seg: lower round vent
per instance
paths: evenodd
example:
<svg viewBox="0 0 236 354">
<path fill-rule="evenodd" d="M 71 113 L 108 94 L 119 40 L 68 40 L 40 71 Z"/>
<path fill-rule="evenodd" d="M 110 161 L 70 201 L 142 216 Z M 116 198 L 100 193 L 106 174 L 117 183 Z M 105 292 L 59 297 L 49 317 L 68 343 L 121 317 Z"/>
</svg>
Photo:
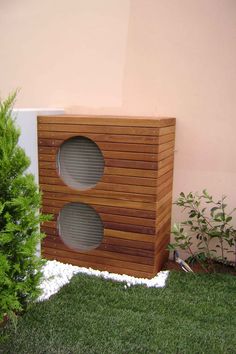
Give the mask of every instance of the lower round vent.
<svg viewBox="0 0 236 354">
<path fill-rule="evenodd" d="M 98 247 L 102 241 L 103 235 L 103 225 L 100 217 L 96 211 L 93 208 L 86 204 L 80 203 L 71 203 L 64 206 L 61 210 L 59 214 L 58 221 L 58 226 L 59 234 L 65 244 L 70 248 L 79 251 L 87 251 Z"/>
</svg>

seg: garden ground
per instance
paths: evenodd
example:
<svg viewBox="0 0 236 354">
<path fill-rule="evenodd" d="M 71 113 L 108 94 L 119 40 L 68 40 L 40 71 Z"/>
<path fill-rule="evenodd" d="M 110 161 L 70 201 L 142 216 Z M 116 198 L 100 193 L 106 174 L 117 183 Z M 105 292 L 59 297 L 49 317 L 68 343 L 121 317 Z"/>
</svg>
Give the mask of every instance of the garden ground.
<svg viewBox="0 0 236 354">
<path fill-rule="evenodd" d="M 171 272 L 166 287 L 161 289 L 147 288 L 143 286 L 125 287 L 124 283 L 118 283 L 80 274 L 73 277 L 71 282 L 48 300 L 40 303 L 33 304 L 27 313 L 19 319 L 16 333 L 13 325 L 9 323 L 1 332 L 0 352 L 4 354 L 37 354 L 42 353 L 49 354 L 53 353 L 68 354 L 85 354 L 158 353 L 236 353 L 236 277 L 228 274 L 187 274 L 179 272 Z"/>
</svg>

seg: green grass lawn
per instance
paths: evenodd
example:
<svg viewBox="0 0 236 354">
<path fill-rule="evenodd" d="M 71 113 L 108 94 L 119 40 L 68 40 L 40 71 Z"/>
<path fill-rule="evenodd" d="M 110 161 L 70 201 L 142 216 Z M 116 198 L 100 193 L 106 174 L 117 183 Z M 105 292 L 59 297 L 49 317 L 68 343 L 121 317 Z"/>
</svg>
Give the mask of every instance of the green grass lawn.
<svg viewBox="0 0 236 354">
<path fill-rule="evenodd" d="M 157 353 L 236 353 L 236 277 L 229 275 L 193 275 L 181 273 L 172 273 L 169 278 L 167 287 L 163 289 L 146 288 L 142 286 L 133 287 L 125 289 L 123 284 L 83 275 L 78 275 L 73 278 L 70 284 L 62 288 L 60 292 L 47 301 L 33 305 L 25 315 L 18 322 L 17 332 L 14 334 L 14 327 L 10 324 L 1 330 L 0 352 L 6 354 L 36 353 L 84 354 Z"/>
</svg>

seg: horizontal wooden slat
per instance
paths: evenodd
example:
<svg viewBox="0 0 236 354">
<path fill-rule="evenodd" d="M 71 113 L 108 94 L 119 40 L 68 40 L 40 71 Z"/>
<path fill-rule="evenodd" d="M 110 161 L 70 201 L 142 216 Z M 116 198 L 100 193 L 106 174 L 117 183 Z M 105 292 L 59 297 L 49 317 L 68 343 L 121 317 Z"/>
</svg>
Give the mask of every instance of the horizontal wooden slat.
<svg viewBox="0 0 236 354">
<path fill-rule="evenodd" d="M 170 232 L 166 232 L 168 231 L 161 233 L 159 240 L 158 238 L 158 243 L 156 249 L 156 254 L 160 252 L 164 247 L 166 250 L 170 241 Z"/>
<path fill-rule="evenodd" d="M 115 167 L 140 169 L 151 170 L 156 170 L 157 168 L 157 162 L 142 161 L 128 160 L 116 159 L 110 158 L 106 158 L 105 161 L 105 166 L 108 167 Z"/>
<path fill-rule="evenodd" d="M 124 239 L 120 238 L 108 237 L 104 236 L 101 243 L 102 249 L 107 250 L 112 250 L 112 246 L 113 247 L 113 251 L 118 249 L 119 247 L 123 249 L 126 253 L 135 254 L 136 251 L 139 252 L 139 255 L 150 257 L 152 257 L 155 255 L 154 250 L 154 243 L 145 242 L 139 241 L 140 240 L 134 242 L 131 240 Z M 60 237 L 57 233 L 53 233 L 54 229 L 50 228 L 45 228 L 41 231 L 46 233 L 46 239 L 50 239 L 54 240 Z"/>
<path fill-rule="evenodd" d="M 165 180 L 162 184 L 158 184 L 157 189 L 157 194 L 159 198 L 159 193 L 163 191 L 165 188 L 173 185 L 173 181 L 172 177 L 169 177 L 169 178 Z"/>
<path fill-rule="evenodd" d="M 79 260 L 75 258 L 66 257 L 54 255 L 47 253 L 44 249 L 43 254 L 43 256 L 48 259 L 53 260 L 55 259 L 63 263 L 69 263 L 76 266 L 85 267 L 89 268 L 89 267 L 103 271 L 107 271 L 119 274 L 125 274 L 138 277 L 145 278 L 151 278 L 155 275 L 155 271 L 147 272 L 141 271 L 137 269 L 129 269 L 124 267 L 120 267 L 107 264 L 101 264 L 90 261 L 85 261 Z"/>
<path fill-rule="evenodd" d="M 125 212 L 126 211 L 122 212 L 125 214 L 121 215 L 106 213 L 99 213 L 100 217 L 101 217 L 102 221 L 107 221 L 124 223 L 137 225 L 141 225 L 146 226 L 155 227 L 155 219 L 139 218 L 140 217 L 131 216 L 127 216 Z M 45 214 L 49 213 L 54 215 L 54 219 L 56 220 L 61 209 L 61 208 L 50 207 L 48 206 L 43 206 L 42 210 Z"/>
<path fill-rule="evenodd" d="M 163 127 L 159 128 L 159 132 L 158 135 L 161 136 L 165 135 L 174 134 L 176 129 L 175 125 L 171 126 Z"/>
<path fill-rule="evenodd" d="M 116 142 L 103 142 L 97 139 L 96 143 L 102 151 L 133 152 L 144 153 L 148 153 L 155 154 L 159 151 L 161 151 L 169 148 L 169 146 L 174 146 L 173 142 L 174 140 L 174 134 L 168 134 L 170 135 L 165 135 L 158 137 L 156 137 L 154 141 L 155 145 L 147 144 L 147 141 L 145 144 L 134 142 L 127 143 L 123 142 L 123 138 L 121 139 L 115 138 Z M 71 137 L 77 136 L 76 134 L 70 135 L 63 138 L 65 139 L 58 139 L 58 137 L 54 139 L 50 138 L 39 138 L 39 147 L 44 147 L 58 149 L 62 143 L 66 140 Z M 39 131 L 39 137 L 41 134 Z M 164 145 L 162 147 L 159 145 Z"/>
<path fill-rule="evenodd" d="M 157 159 L 157 154 L 146 153 L 136 152 L 129 152 L 111 151 L 107 151 L 103 150 L 102 153 L 103 157 L 109 159 L 119 159 L 130 160 L 147 161 L 151 161 L 155 162 Z M 39 147 L 39 153 L 41 154 L 52 155 L 56 155 L 58 151 L 58 148 L 54 147 Z"/>
<path fill-rule="evenodd" d="M 111 252 L 118 252 L 122 253 L 126 255 L 130 255 L 152 259 L 152 261 L 148 263 L 153 265 L 154 251 L 147 250 L 140 248 L 127 247 L 123 246 L 120 244 L 112 244 L 104 242 L 102 242 L 102 243 L 99 247 L 100 250 L 103 250 Z"/>
<path fill-rule="evenodd" d="M 80 258 L 80 255 L 97 256 L 121 261 L 127 261 L 144 264 L 148 265 L 152 265 L 154 261 L 154 254 L 150 254 L 148 251 L 144 252 L 144 255 L 140 255 L 128 254 L 126 249 L 126 253 L 119 252 L 119 247 L 113 247 L 113 251 L 109 251 L 108 249 L 109 245 L 107 245 L 106 244 L 107 248 L 104 248 L 105 244 L 101 247 L 100 245 L 97 249 L 86 252 L 80 252 L 74 251 L 74 250 L 67 247 L 59 237 L 53 239 L 49 237 L 44 239 L 43 244 L 43 248 L 51 248 L 57 250 L 62 250 L 76 252 L 74 253 L 78 254 L 78 258 Z M 114 250 L 116 249 L 117 251 Z"/>
<path fill-rule="evenodd" d="M 125 126 L 130 127 L 128 126 L 140 127 L 138 126 L 145 127 L 163 127 L 173 125 L 175 125 L 175 118 L 163 117 L 152 117 L 148 116 L 144 117 L 136 117 L 99 115 L 95 116 L 77 115 L 56 115 L 52 116 L 38 116 L 38 123 L 53 123 L 53 124 L 57 123 L 64 124 L 62 123 L 71 124 L 99 125 L 106 126 Z"/>
<path fill-rule="evenodd" d="M 105 235 L 104 234 L 103 241 L 101 241 L 105 244 L 109 244 L 114 245 L 136 249 L 146 250 L 150 252 L 152 255 L 154 252 L 154 244 L 153 242 L 141 241 L 139 240 L 146 237 L 150 240 L 150 239 L 154 240 L 154 237 L 149 235 L 145 235 L 139 234 L 139 238 L 137 238 L 134 243 L 134 239 L 127 239 L 119 237 L 111 237 L 109 232 L 107 236 Z M 110 230 L 114 232 L 121 233 L 125 234 L 123 233 L 125 232 L 114 230 Z M 107 233 L 109 229 L 105 230 L 105 234 L 107 230 Z"/>
<path fill-rule="evenodd" d="M 57 157 L 55 154 L 50 154 L 52 155 L 46 154 L 40 154 L 39 157 L 39 161 L 55 162 Z"/>
<path fill-rule="evenodd" d="M 104 236 L 108 237 L 119 238 L 135 241 L 135 242 L 140 241 L 151 243 L 155 242 L 155 240 L 152 236 L 139 233 L 124 232 L 124 231 L 108 229 L 104 229 Z"/>
<path fill-rule="evenodd" d="M 158 154 L 157 159 L 159 165 L 160 162 L 161 161 L 171 156 L 173 156 L 174 152 L 174 150 L 173 149 L 169 149 L 167 150 L 166 150 Z"/>
<path fill-rule="evenodd" d="M 170 215 L 171 211 L 170 204 L 168 206 L 167 205 L 160 214 L 157 214 L 156 222 L 156 226 L 157 232 L 158 233 L 160 229 L 160 225 L 164 225 L 162 223 L 165 218 L 166 220 L 166 216 L 169 215 Z"/>
<path fill-rule="evenodd" d="M 115 184 L 113 183 L 122 184 L 127 184 L 144 186 L 155 187 L 157 183 L 155 179 L 138 177 L 126 176 L 107 175 L 103 175 L 101 182 Z M 40 177 L 48 177 L 59 178 L 56 170 L 49 169 L 45 169 L 41 168 L 39 172 Z"/>
<path fill-rule="evenodd" d="M 83 134 L 83 137 L 86 137 L 92 140 L 99 145 L 99 142 L 121 143 L 138 144 L 143 144 L 154 145 L 158 144 L 158 140 L 159 141 L 157 136 L 137 135 L 126 135 L 104 134 L 94 134 L 90 133 L 92 134 Z M 78 136 L 79 135 L 75 133 L 61 132 L 57 132 L 49 131 L 51 132 L 42 131 L 38 131 L 38 136 L 39 138 L 50 139 L 60 139 L 65 140 L 74 137 Z"/>
<path fill-rule="evenodd" d="M 105 160 L 105 166 L 108 167 L 130 168 L 139 169 L 156 170 L 157 168 L 157 162 L 145 161 L 127 160 L 107 158 Z M 39 154 L 39 161 L 51 162 L 55 163 L 57 156 L 56 154 Z"/>
<path fill-rule="evenodd" d="M 158 154 L 156 157 L 157 162 L 137 160 L 128 160 L 130 159 L 124 160 L 126 159 L 106 158 L 105 161 L 105 167 L 125 168 L 134 169 L 144 169 L 145 171 L 150 170 L 157 170 L 158 167 L 160 162 L 169 158 L 173 157 L 173 151 L 172 149 L 168 149 Z M 39 162 L 43 161 L 48 162 L 54 163 L 53 167 L 51 168 L 56 168 L 55 161 L 56 163 L 57 155 L 55 154 L 41 154 L 43 153 L 39 154 Z M 141 156 L 136 156 L 136 158 L 137 158 Z M 142 174 L 145 175 L 145 173 Z"/>
<path fill-rule="evenodd" d="M 158 232 L 162 227 L 163 225 L 169 221 L 170 223 L 171 217 L 171 212 L 170 210 L 168 214 L 167 212 L 167 214 L 158 224 L 156 228 L 157 234 Z"/>
<path fill-rule="evenodd" d="M 157 199 L 160 199 L 166 196 L 169 192 L 172 193 L 172 183 L 169 183 L 165 188 L 159 191 L 158 191 L 156 195 Z"/>
<path fill-rule="evenodd" d="M 160 169 L 166 166 L 167 165 L 171 164 L 173 168 L 174 156 L 174 155 L 172 152 L 172 155 L 168 156 L 170 157 L 167 157 L 164 159 L 158 162 L 158 169 Z"/>
<path fill-rule="evenodd" d="M 97 143 L 102 142 L 126 143 L 141 144 L 146 144 L 153 145 L 158 144 L 158 137 L 156 136 L 133 135 L 123 135 L 101 134 L 94 134 L 90 133 L 88 134 L 83 134 L 83 137 L 86 137 L 92 140 Z M 70 138 L 73 137 L 78 136 L 78 134 L 71 132 L 64 132 L 42 131 L 38 131 L 38 136 L 41 140 L 41 138 L 46 139 L 61 139 L 65 140 Z"/>
<path fill-rule="evenodd" d="M 119 230 L 104 229 L 104 237 L 110 239 L 110 238 L 115 242 L 114 240 L 119 240 L 116 242 L 120 242 L 120 243 L 124 242 L 131 247 L 135 247 L 135 246 L 147 249 L 153 249 L 153 246 L 155 242 L 155 237 L 151 235 L 148 235 L 139 233 L 127 232 Z M 45 232 L 47 234 L 58 236 L 58 232 L 56 228 L 55 229 L 55 224 L 50 224 L 46 227 L 45 222 L 41 227 L 41 232 Z"/>
<path fill-rule="evenodd" d="M 43 253 L 51 254 L 53 256 L 58 256 L 72 258 L 83 261 L 89 262 L 106 265 L 110 265 L 117 266 L 130 269 L 146 271 L 147 272 L 151 272 L 153 268 L 153 266 L 139 263 L 137 258 L 137 262 L 129 262 L 129 258 L 132 257 L 127 255 L 124 257 L 128 260 L 127 261 L 106 257 L 110 256 L 110 252 L 97 251 L 97 253 L 101 255 L 99 256 L 94 252 L 96 251 L 91 251 L 91 254 L 86 254 L 77 252 L 69 251 L 62 250 L 49 247 L 43 247 Z M 107 256 L 102 255 L 102 253 L 107 253 Z M 93 254 L 95 253 L 96 255 Z"/>
<path fill-rule="evenodd" d="M 158 136 L 158 128 L 142 127 L 138 127 L 116 126 L 106 126 L 78 124 L 59 124 L 55 123 L 51 124 L 43 123 L 44 124 L 38 123 L 38 131 L 43 131 L 72 132 L 78 134 L 84 133 L 101 134 L 105 134 L 128 135 L 137 135 Z"/>
<path fill-rule="evenodd" d="M 142 246 L 147 244 L 139 241 L 139 248 L 134 242 L 123 240 L 118 239 L 118 243 L 116 239 L 104 237 L 99 247 L 100 250 L 105 251 L 120 253 L 141 257 L 151 258 L 153 259 L 155 255 L 154 253 L 154 249 L 147 249 Z M 43 245 L 47 245 L 49 240 L 50 243 L 51 242 L 58 242 L 59 236 L 49 235 L 43 240 Z"/>
<path fill-rule="evenodd" d="M 158 145 L 137 144 L 127 143 L 116 143 L 108 142 L 102 143 L 104 142 L 98 142 L 97 144 L 102 151 L 117 151 L 132 152 L 153 153 L 157 153 L 158 147 Z M 38 143 L 40 147 L 59 147 L 64 141 L 63 139 L 57 140 L 59 139 L 44 139 L 42 138 L 38 140 Z"/>
<path fill-rule="evenodd" d="M 154 218 L 154 212 L 141 210 L 134 209 L 120 208 L 116 208 L 109 206 L 101 206 L 93 205 L 94 209 L 98 212 L 115 215 L 126 215 L 134 217 L 145 218 Z M 160 200 L 168 194 L 169 195 L 172 190 L 172 179 L 169 179 L 159 187 L 157 189 L 157 195 L 160 199 Z M 55 209 L 58 205 L 59 203 L 59 205 L 63 205 L 66 203 L 64 202 L 50 200 L 51 204 L 49 204 L 49 206 L 53 205 Z M 168 202 L 168 206 L 165 202 L 164 207 L 165 208 L 169 209 L 171 204 L 171 198 Z M 157 216 L 160 215 L 160 209 L 157 209 Z M 56 212 L 51 208 L 51 210 L 46 211 L 48 212 Z M 48 205 L 47 202 L 44 202 L 44 205 Z"/>
<path fill-rule="evenodd" d="M 90 204 L 98 213 L 101 213 L 113 215 L 123 215 L 131 217 L 141 218 L 148 219 L 155 219 L 156 215 L 155 211 L 142 210 L 125 208 L 121 208 L 109 206 L 94 205 Z M 65 201 L 56 200 L 43 198 L 43 206 L 45 207 L 52 208 L 49 210 L 48 208 L 47 212 L 52 213 L 57 213 L 59 209 L 63 207 L 66 203 Z"/>
<path fill-rule="evenodd" d="M 153 228 L 155 228 L 155 221 L 154 219 L 140 218 L 132 216 L 121 215 L 107 214 L 103 213 L 99 213 L 99 214 L 101 218 L 104 222 L 111 222 L 127 224 L 134 225 L 147 226 Z M 145 233 L 147 232 L 143 232 L 141 233 Z"/>
<path fill-rule="evenodd" d="M 124 192 L 129 193 L 146 194 L 155 195 L 156 193 L 156 188 L 154 187 L 140 186 L 128 184 L 129 185 L 114 183 L 107 183 L 99 182 L 96 186 L 96 190 L 101 190 L 105 191 L 106 190 L 111 191 Z M 65 186 L 65 185 L 60 178 L 50 177 L 41 177 L 40 175 L 40 184 L 44 184 L 57 185 Z"/>
<path fill-rule="evenodd" d="M 46 161 L 40 161 L 38 162 L 39 166 L 39 170 L 43 168 L 44 169 L 50 169 L 55 170 L 57 169 L 56 162 L 54 161 L 52 162 L 51 160 L 50 162 Z"/>
<path fill-rule="evenodd" d="M 172 174 L 173 169 L 173 165 L 172 163 L 168 165 L 167 165 L 162 168 L 160 168 L 157 172 L 157 178 L 159 178 L 166 174 L 171 172 Z"/>
<path fill-rule="evenodd" d="M 125 160 L 150 161 L 155 162 L 157 159 L 157 154 L 137 152 L 132 152 L 114 151 L 110 151 L 102 150 L 102 154 L 105 159 L 118 159 Z"/>
<path fill-rule="evenodd" d="M 107 167 L 105 167 L 104 171 L 104 175 L 112 175 L 129 176 L 136 177 L 151 178 L 155 179 L 157 177 L 156 175 L 156 171 L 154 170 L 137 169 L 129 168 L 108 167 Z M 55 161 L 39 161 L 39 168 L 42 169 L 51 169 L 55 170 L 57 169 Z"/>
<path fill-rule="evenodd" d="M 161 187 L 163 184 L 164 183 L 168 180 L 170 179 L 173 180 L 173 170 L 171 170 L 162 175 L 157 178 L 157 188 Z"/>
<path fill-rule="evenodd" d="M 96 188 L 85 191 L 81 191 L 73 190 L 66 186 L 55 185 L 45 184 L 41 184 L 40 187 L 43 192 L 56 192 L 76 195 L 85 196 L 93 196 L 110 199 L 114 199 L 127 200 L 133 201 L 148 202 L 155 202 L 156 200 L 156 196 L 154 195 L 140 194 L 129 192 L 131 193 L 125 192 L 118 192 L 110 190 L 99 190 Z"/>
<path fill-rule="evenodd" d="M 154 254 L 155 244 L 154 240 L 156 240 L 154 236 L 139 234 L 138 238 L 134 240 L 135 239 L 129 239 L 118 237 L 111 237 L 109 232 L 109 234 L 108 235 L 103 237 L 102 242 L 102 244 L 106 244 L 125 247 L 131 249 L 137 249 L 144 250 L 150 252 L 150 254 Z M 55 239 L 59 237 L 58 230 L 54 228 L 51 228 L 42 226 L 41 228 L 41 232 L 45 233 L 47 238 L 48 237 Z M 152 242 L 142 241 L 140 241 L 140 239 L 144 238 L 147 237 L 152 240 Z M 124 233 L 126 232 L 115 230 L 110 230 L 114 233 L 126 234 Z M 136 235 L 137 234 L 131 233 L 132 235 Z M 105 228 L 105 232 L 108 231 Z"/>
<path fill-rule="evenodd" d="M 110 156 L 109 152 L 105 152 L 104 156 L 105 160 L 105 167 L 112 167 L 117 165 L 120 167 L 138 169 L 145 169 L 147 170 L 160 168 L 170 162 L 173 164 L 174 153 L 173 149 L 169 149 L 161 152 L 156 155 L 152 154 L 140 154 L 138 153 L 134 155 L 133 153 L 118 153 L 114 152 Z M 53 148 L 40 148 L 39 161 L 51 162 L 54 163 L 53 168 L 56 168 L 55 162 L 57 159 L 57 153 L 53 152 Z M 51 149 L 51 153 L 45 151 L 48 149 Z M 155 162 L 158 161 L 158 164 Z"/>
<path fill-rule="evenodd" d="M 157 240 L 161 237 L 162 237 L 161 235 L 167 231 L 170 232 L 171 228 L 171 219 L 169 218 L 165 218 L 165 221 L 163 222 L 156 235 L 155 242 L 155 250 L 157 246 L 159 241 Z"/>
<path fill-rule="evenodd" d="M 157 176 L 156 175 L 156 170 L 148 170 L 136 168 L 131 168 L 105 167 L 104 172 L 104 174 L 111 175 L 130 176 L 137 177 L 150 178 L 154 178 L 154 180 Z"/>
<path fill-rule="evenodd" d="M 170 193 L 169 192 L 168 199 L 164 200 L 166 201 L 160 205 L 157 206 L 156 212 L 157 214 L 155 215 L 159 215 L 163 214 L 164 210 L 167 208 L 169 210 L 171 210 L 172 200 L 172 194 Z"/>
<path fill-rule="evenodd" d="M 160 209 L 172 196 L 172 192 L 169 192 L 169 193 L 165 195 L 165 196 L 158 200 L 156 204 L 157 210 L 161 210 Z"/>
<path fill-rule="evenodd" d="M 160 153 L 164 152 L 164 151 L 172 149 L 173 152 L 175 144 L 174 140 L 167 142 L 162 144 L 158 146 L 158 155 L 160 155 Z"/>
<path fill-rule="evenodd" d="M 168 252 L 165 248 L 160 251 L 160 252 L 156 254 L 154 266 L 154 272 L 155 274 L 162 270 L 163 266 L 167 261 L 169 257 L 169 250 Z"/>
<path fill-rule="evenodd" d="M 109 228 L 111 229 L 129 232 L 140 233 L 152 235 L 155 235 L 156 231 L 156 228 L 154 227 L 149 227 L 132 224 L 127 224 L 115 222 L 108 222 L 104 221 L 103 224 L 105 228 Z"/>
<path fill-rule="evenodd" d="M 157 205 L 153 202 L 135 201 L 128 199 L 129 200 L 124 200 L 105 198 L 85 195 L 69 194 L 65 193 L 44 191 L 43 194 L 45 198 L 50 199 L 65 201 L 72 202 L 80 202 L 90 204 L 105 206 L 123 207 L 127 208 L 136 209 L 150 210 L 151 211 L 156 210 Z"/>
<path fill-rule="evenodd" d="M 104 228 L 109 229 L 118 230 L 127 232 L 131 232 L 144 234 L 155 235 L 156 231 L 155 226 L 154 224 L 153 227 L 143 226 L 144 225 L 127 224 L 118 222 L 106 221 L 103 220 L 103 222 Z M 47 227 L 56 228 L 56 221 L 48 221 L 43 224 Z"/>
<path fill-rule="evenodd" d="M 173 134 L 162 135 L 158 136 L 158 145 L 160 145 L 166 143 L 171 142 L 175 140 L 175 134 L 171 133 Z"/>
</svg>

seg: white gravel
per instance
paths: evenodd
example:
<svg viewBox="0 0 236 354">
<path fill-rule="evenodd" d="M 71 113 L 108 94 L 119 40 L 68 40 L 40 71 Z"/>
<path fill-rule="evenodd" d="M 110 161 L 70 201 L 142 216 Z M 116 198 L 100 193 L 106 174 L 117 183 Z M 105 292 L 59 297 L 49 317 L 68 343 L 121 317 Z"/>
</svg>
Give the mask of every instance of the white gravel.
<svg viewBox="0 0 236 354">
<path fill-rule="evenodd" d="M 153 287 L 157 288 L 164 287 L 170 271 L 160 271 L 153 279 L 137 278 L 132 276 L 124 275 L 126 274 L 121 275 L 104 271 L 95 270 L 91 268 L 87 268 L 75 266 L 68 264 L 64 264 L 54 260 L 55 261 L 47 261 L 43 269 L 44 278 L 40 286 L 43 291 L 42 295 L 38 299 L 38 301 L 43 301 L 48 299 L 54 294 L 58 292 L 61 287 L 70 282 L 73 275 L 80 273 L 82 273 L 107 279 L 125 283 L 124 288 L 126 289 L 131 286 L 138 285 L 145 285 L 148 287 Z"/>
</svg>

